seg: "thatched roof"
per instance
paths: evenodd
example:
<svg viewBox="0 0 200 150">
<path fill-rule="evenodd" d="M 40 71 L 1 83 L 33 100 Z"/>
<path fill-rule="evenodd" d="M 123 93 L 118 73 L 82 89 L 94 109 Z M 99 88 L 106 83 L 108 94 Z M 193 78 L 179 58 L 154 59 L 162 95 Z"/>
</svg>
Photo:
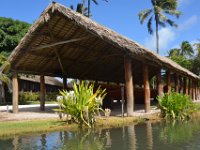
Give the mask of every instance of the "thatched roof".
<svg viewBox="0 0 200 150">
<path fill-rule="evenodd" d="M 63 85 L 60 81 L 53 77 L 45 76 L 45 84 L 48 85 L 57 86 L 62 87 Z M 36 83 L 40 83 L 40 76 L 35 75 L 37 76 L 26 76 L 22 75 L 24 76 L 19 76 L 19 79 L 27 81 L 35 82 Z"/>
<path fill-rule="evenodd" d="M 74 11 L 57 3 L 51 3 L 41 15 L 39 19 L 32 25 L 28 32 L 15 49 L 9 58 L 12 70 L 24 73 L 39 74 L 54 76 L 60 76 L 65 75 L 70 78 L 89 79 L 103 81 L 124 82 L 124 55 L 130 55 L 133 61 L 134 78 L 136 79 L 136 82 L 142 81 L 141 71 L 142 64 L 146 63 L 151 67 L 150 72 L 150 76 L 153 76 L 158 68 L 162 68 L 169 69 L 182 75 L 191 77 L 195 79 L 200 79 L 199 77 L 166 57 L 162 57 L 155 53 L 147 49 L 135 42 L 117 33 Z M 65 41 L 70 40 L 72 41 Z"/>
</svg>

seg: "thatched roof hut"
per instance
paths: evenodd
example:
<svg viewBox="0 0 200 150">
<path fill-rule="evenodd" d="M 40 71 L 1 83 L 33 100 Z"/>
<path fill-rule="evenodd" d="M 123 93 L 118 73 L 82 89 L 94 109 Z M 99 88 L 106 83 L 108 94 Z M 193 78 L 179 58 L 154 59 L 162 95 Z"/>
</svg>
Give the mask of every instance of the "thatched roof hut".
<svg viewBox="0 0 200 150">
<path fill-rule="evenodd" d="M 150 73 L 150 75 L 153 75 L 156 69 L 161 67 L 168 68 L 183 75 L 191 77 L 195 79 L 200 79 L 199 77 L 166 57 L 163 57 L 147 49 L 135 42 L 107 28 L 80 14 L 57 3 L 52 3 L 41 15 L 39 19 L 32 25 L 28 32 L 15 49 L 9 59 L 11 63 L 11 70 L 24 73 L 39 74 L 54 76 L 61 76 L 65 75 L 71 78 L 88 79 L 104 81 L 124 82 L 124 73 L 123 69 L 124 65 L 124 55 L 129 55 L 133 58 L 134 70 L 134 74 L 135 78 L 140 79 L 141 75 L 141 62 L 144 62 L 152 66 Z"/>
<path fill-rule="evenodd" d="M 162 94 L 163 90 L 163 85 L 160 72 L 162 69 L 166 69 L 166 86 L 169 93 L 171 90 L 171 72 L 176 75 L 175 83 L 177 92 L 179 92 L 179 87 L 181 87 L 181 91 L 187 92 L 197 98 L 197 90 L 196 80 L 200 80 L 200 77 L 196 75 L 169 59 L 161 56 L 145 48 L 139 44 L 119 34 L 72 10 L 54 2 L 45 9 L 37 21 L 32 26 L 16 48 L 12 53 L 8 60 L 11 62 L 11 71 L 13 71 L 13 86 L 15 89 L 13 93 L 13 108 L 14 112 L 17 112 L 18 92 L 17 73 L 41 75 L 40 82 L 41 98 L 41 110 L 44 110 L 44 88 L 44 76 L 56 76 L 63 77 L 65 85 L 66 83 L 66 78 L 75 78 L 83 80 L 108 81 L 110 82 L 125 83 L 126 91 L 127 112 L 129 116 L 133 113 L 134 99 L 134 84 L 143 85 L 145 101 L 145 110 L 147 113 L 150 109 L 150 88 L 149 79 L 156 75 L 158 83 L 158 95 Z"/>
</svg>

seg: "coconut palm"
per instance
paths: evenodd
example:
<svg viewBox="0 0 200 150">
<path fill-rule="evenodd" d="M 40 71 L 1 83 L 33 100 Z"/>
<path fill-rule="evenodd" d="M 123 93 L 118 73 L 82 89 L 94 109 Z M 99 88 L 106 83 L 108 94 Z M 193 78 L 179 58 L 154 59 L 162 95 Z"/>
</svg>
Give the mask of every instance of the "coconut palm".
<svg viewBox="0 0 200 150">
<path fill-rule="evenodd" d="M 87 8 L 84 7 L 84 13 L 82 12 L 83 10 L 83 4 L 82 3 L 78 3 L 76 8 L 76 12 L 83 14 L 85 16 L 87 16 Z M 74 10 L 74 6 L 72 5 L 69 7 L 73 10 Z"/>
<path fill-rule="evenodd" d="M 168 24 L 173 27 L 177 27 L 177 24 L 166 16 L 167 15 L 169 15 L 176 16 L 178 19 L 181 14 L 181 12 L 177 10 L 177 4 L 178 4 L 177 0 L 151 0 L 152 5 L 153 7 L 149 9 L 146 9 L 142 11 L 138 14 L 141 25 L 142 23 L 143 25 L 144 21 L 148 19 L 147 25 L 148 31 L 151 34 L 153 34 L 152 22 L 154 18 L 155 19 L 156 31 L 156 50 L 158 54 L 159 52 L 159 36 L 158 32 L 159 26 L 165 27 L 166 25 L 167 24 Z"/>
<path fill-rule="evenodd" d="M 194 52 L 192 45 L 187 41 L 183 41 L 181 44 L 180 49 L 180 54 L 183 56 L 192 56 L 192 55 Z"/>
<path fill-rule="evenodd" d="M 90 19 L 91 13 L 90 15 L 91 10 L 91 0 L 88 0 L 88 16 Z M 94 1 L 94 4 L 98 5 L 98 4 L 97 0 L 92 0 L 93 3 Z"/>
</svg>

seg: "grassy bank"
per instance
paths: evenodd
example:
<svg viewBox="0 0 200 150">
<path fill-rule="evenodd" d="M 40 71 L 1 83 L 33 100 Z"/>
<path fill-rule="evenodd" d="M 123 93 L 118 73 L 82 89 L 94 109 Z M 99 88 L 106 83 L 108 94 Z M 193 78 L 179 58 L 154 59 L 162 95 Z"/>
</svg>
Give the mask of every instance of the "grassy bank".
<svg viewBox="0 0 200 150">
<path fill-rule="evenodd" d="M 70 124 L 67 124 L 66 122 L 55 119 L 50 119 L 52 120 L 36 120 L 18 121 L 0 122 L 0 137 L 4 137 L 8 136 L 24 134 L 35 133 L 44 133 L 54 131 L 64 130 L 75 131 L 78 129 L 78 125 L 74 123 Z M 131 117 L 127 117 L 123 119 L 124 118 L 118 117 L 112 117 L 108 118 L 98 118 L 96 123 L 95 128 L 109 128 L 125 126 L 143 121 L 143 119 L 138 119 Z"/>
</svg>

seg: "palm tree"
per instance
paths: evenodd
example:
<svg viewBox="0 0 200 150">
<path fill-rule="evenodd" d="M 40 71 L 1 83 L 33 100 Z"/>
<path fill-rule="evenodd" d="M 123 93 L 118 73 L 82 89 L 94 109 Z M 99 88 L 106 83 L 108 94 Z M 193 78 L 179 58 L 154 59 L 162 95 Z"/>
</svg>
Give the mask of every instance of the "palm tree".
<svg viewBox="0 0 200 150">
<path fill-rule="evenodd" d="M 180 46 L 180 48 L 176 48 L 172 49 L 168 52 L 169 56 L 183 56 L 187 58 L 187 57 L 191 57 L 194 53 L 194 51 L 192 45 L 187 41 L 183 41 Z"/>
<path fill-rule="evenodd" d="M 194 52 L 192 45 L 187 41 L 183 41 L 181 44 L 180 49 L 180 54 L 183 56 L 187 56 L 185 57 L 189 56 L 193 56 L 192 55 Z"/>
<path fill-rule="evenodd" d="M 87 8 L 84 7 L 84 12 L 82 12 L 83 10 L 83 4 L 82 3 L 78 3 L 77 5 L 76 12 L 83 14 L 85 16 L 87 16 Z M 73 10 L 74 10 L 74 6 L 72 5 L 69 7 Z"/>
<path fill-rule="evenodd" d="M 90 0 L 88 0 L 88 16 L 90 19 L 91 13 L 90 15 L 91 9 L 91 0 Z M 92 0 L 94 2 L 94 4 L 98 5 L 98 4 L 97 0 Z"/>
<path fill-rule="evenodd" d="M 171 57 L 171 56 L 180 55 L 180 49 L 178 48 L 173 48 L 175 49 L 171 49 L 168 53 L 168 56 Z"/>
<path fill-rule="evenodd" d="M 143 25 L 144 21 L 148 19 L 147 25 L 148 31 L 151 34 L 153 34 L 152 23 L 153 18 L 155 19 L 156 29 L 156 50 L 158 54 L 159 52 L 159 37 L 158 32 L 159 26 L 165 27 L 166 25 L 166 23 L 173 27 L 177 27 L 177 23 L 176 25 L 175 22 L 168 18 L 167 17 L 166 15 L 169 15 L 176 16 L 178 19 L 181 14 L 181 12 L 177 10 L 177 4 L 178 4 L 177 0 L 151 0 L 152 5 L 153 7 L 149 9 L 146 9 L 142 11 L 138 14 L 141 25 L 142 23 Z"/>
<path fill-rule="evenodd" d="M 85 0 L 82 0 L 82 13 L 84 16 L 85 6 Z"/>
</svg>

